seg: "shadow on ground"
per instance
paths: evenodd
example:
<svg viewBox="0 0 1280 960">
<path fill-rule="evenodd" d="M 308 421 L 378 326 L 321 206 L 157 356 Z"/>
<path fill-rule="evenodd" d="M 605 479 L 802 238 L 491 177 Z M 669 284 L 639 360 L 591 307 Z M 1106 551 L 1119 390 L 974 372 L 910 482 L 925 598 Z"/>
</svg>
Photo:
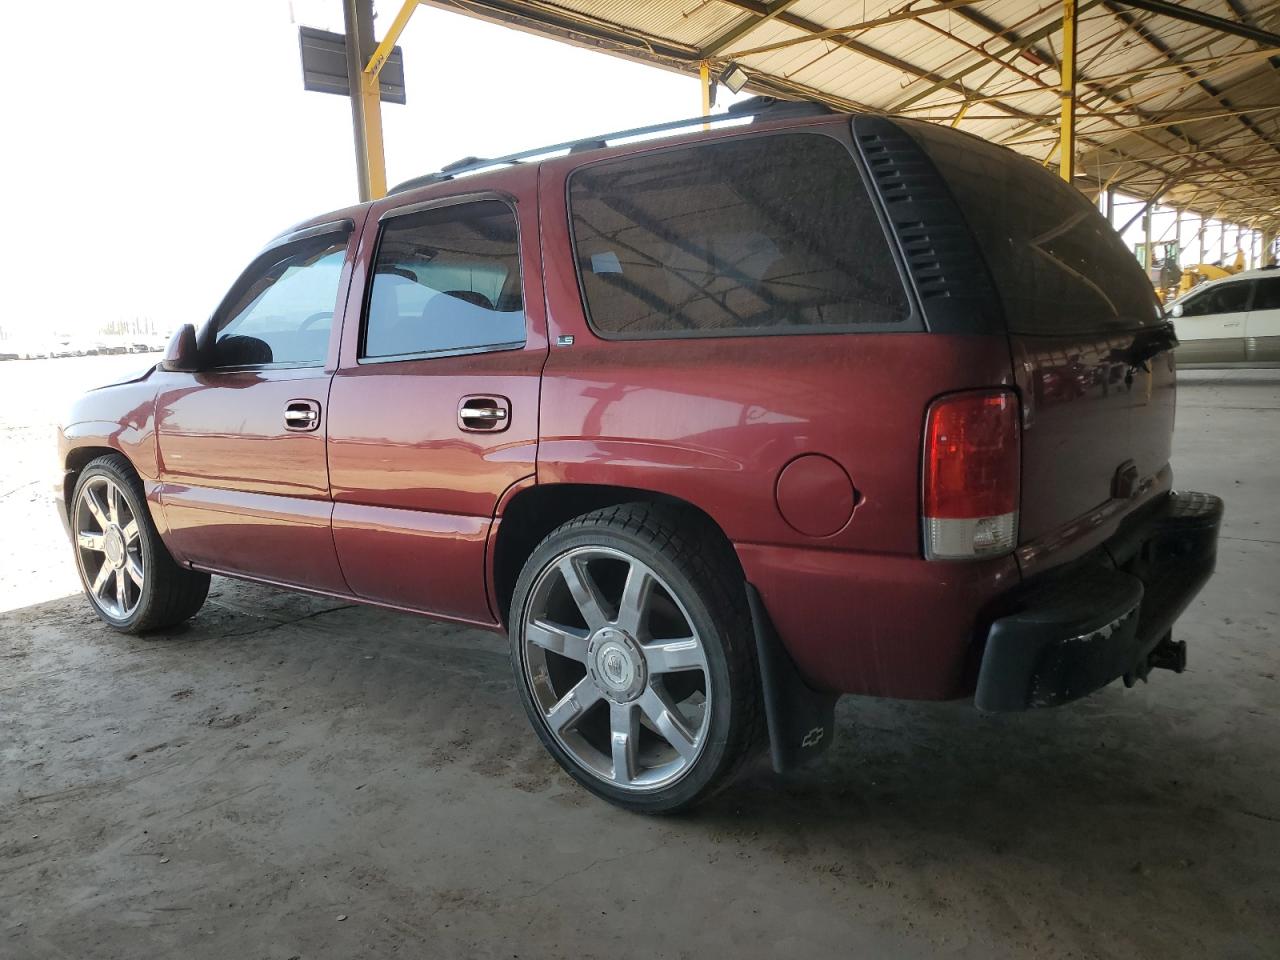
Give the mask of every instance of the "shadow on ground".
<svg viewBox="0 0 1280 960">
<path fill-rule="evenodd" d="M 1276 679 L 1266 666 L 1268 610 L 1221 575 L 1185 619 L 1193 671 L 1127 692 L 1117 686 L 1071 708 L 987 718 L 965 703 L 916 704 L 847 699 L 839 707 L 837 745 L 816 765 L 785 781 L 759 769 L 689 817 L 658 819 L 626 815 L 588 797 L 544 755 L 519 709 L 501 637 L 218 579 L 209 606 L 187 627 L 164 637 L 128 638 L 105 630 L 78 596 L 0 615 L 0 896 L 0 956 L 270 956 L 647 956 L 832 954 L 847 956 L 1275 956 L 1280 939 L 1280 792 L 1273 775 L 1280 755 Z M 1224 556 L 1224 568 L 1258 562 L 1246 542 Z"/>
</svg>

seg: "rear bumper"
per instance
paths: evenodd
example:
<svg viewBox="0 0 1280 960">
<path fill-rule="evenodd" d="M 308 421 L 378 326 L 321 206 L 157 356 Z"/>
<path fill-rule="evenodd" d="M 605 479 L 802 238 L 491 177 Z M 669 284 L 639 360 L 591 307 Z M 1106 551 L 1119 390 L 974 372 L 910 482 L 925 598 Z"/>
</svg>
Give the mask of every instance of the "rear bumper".
<svg viewBox="0 0 1280 960">
<path fill-rule="evenodd" d="M 818 691 L 908 699 L 944 700 L 973 694 L 974 654 L 995 614 L 994 606 L 1022 582 L 1014 556 L 964 562 L 931 562 L 917 556 L 737 543 L 737 550 L 748 581 L 755 585 L 782 642 L 807 684 Z"/>
<path fill-rule="evenodd" d="M 1145 676 L 1154 651 L 1169 635 L 1172 625 L 1213 573 L 1223 505 L 1218 497 L 1196 493 L 1170 493 L 1127 520 L 1103 548 L 1068 569 L 1028 583 L 1011 597 L 1008 611 L 994 620 L 988 632 L 975 691 L 975 706 L 985 711 L 1011 711 L 1062 704 L 1086 695 L 1121 677 Z"/>
</svg>

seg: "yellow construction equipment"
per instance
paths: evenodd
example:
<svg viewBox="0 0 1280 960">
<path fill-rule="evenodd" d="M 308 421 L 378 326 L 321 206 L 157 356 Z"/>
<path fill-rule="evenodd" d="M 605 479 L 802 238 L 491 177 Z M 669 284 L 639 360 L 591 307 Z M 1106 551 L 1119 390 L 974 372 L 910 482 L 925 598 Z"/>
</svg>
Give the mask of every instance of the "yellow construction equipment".
<svg viewBox="0 0 1280 960">
<path fill-rule="evenodd" d="M 1195 286 L 1204 281 L 1219 279 L 1241 272 L 1245 266 L 1244 250 L 1238 249 L 1231 265 L 1223 265 L 1207 263 L 1199 263 L 1183 269 L 1177 290 L 1177 297 L 1183 296 Z"/>
</svg>

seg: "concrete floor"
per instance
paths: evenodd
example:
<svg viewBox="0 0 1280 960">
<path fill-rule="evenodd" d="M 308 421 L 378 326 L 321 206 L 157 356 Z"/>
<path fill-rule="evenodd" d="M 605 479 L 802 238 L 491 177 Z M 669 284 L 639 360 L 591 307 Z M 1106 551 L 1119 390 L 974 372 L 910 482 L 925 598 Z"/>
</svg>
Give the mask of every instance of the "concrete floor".
<svg viewBox="0 0 1280 960">
<path fill-rule="evenodd" d="M 588 797 L 545 756 L 519 710 L 500 639 L 416 619 L 217 579 L 206 611 L 174 636 L 126 638 L 105 630 L 68 586 L 65 542 L 29 575 L 16 546 L 47 535 L 43 488 L 26 474 L 3 478 L 0 520 L 9 523 L 0 618 L 0 958 L 695 957 L 929 957 L 1276 958 L 1280 952 L 1280 654 L 1276 649 L 1280 578 L 1280 372 L 1194 372 L 1183 377 L 1175 468 L 1179 485 L 1224 494 L 1228 507 L 1217 575 L 1179 624 L 1191 647 L 1191 670 L 1127 691 L 1117 684 L 1074 706 L 1019 716 L 981 717 L 969 705 L 842 701 L 836 746 L 818 765 L 786 781 L 758 772 L 691 817 L 655 820 L 620 813 Z M 25 445 L 40 429 L 5 425 L 5 474 L 49 463 L 48 450 Z M 9 364 L 0 370 L 0 395 L 13 386 Z"/>
</svg>

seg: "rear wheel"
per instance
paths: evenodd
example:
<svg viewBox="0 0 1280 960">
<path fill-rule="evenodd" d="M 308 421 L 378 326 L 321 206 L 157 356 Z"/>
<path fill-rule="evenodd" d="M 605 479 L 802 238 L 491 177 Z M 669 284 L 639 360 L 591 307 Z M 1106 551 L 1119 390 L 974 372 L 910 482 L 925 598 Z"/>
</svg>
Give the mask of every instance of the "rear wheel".
<svg viewBox="0 0 1280 960">
<path fill-rule="evenodd" d="M 624 808 L 645 812 L 670 812 L 702 800 L 730 782 L 760 741 L 760 692 L 741 575 L 728 544 L 696 514 L 645 503 L 603 509 L 568 522 L 548 536 L 530 557 L 516 587 L 511 618 L 513 667 L 526 709 L 540 738 L 559 763 L 587 789 Z"/>
<path fill-rule="evenodd" d="M 77 566 L 87 598 L 100 618 L 113 628 L 130 634 L 169 627 L 189 618 L 201 608 L 209 590 L 210 576 L 179 566 L 166 549 L 150 516 L 141 482 L 123 456 L 109 455 L 90 462 L 81 473 L 73 495 L 71 519 Z"/>
</svg>

